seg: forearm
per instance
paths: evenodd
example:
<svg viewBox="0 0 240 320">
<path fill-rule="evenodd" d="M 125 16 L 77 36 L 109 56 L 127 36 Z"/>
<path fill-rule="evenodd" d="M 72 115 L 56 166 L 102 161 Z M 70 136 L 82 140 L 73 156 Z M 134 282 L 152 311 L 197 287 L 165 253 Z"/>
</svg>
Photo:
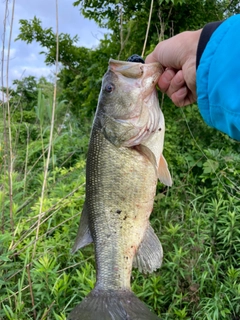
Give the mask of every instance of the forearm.
<svg viewBox="0 0 240 320">
<path fill-rule="evenodd" d="M 240 140 L 240 65 L 239 61 L 240 55 L 240 15 L 232 17 L 217 25 L 212 24 L 207 31 L 204 27 L 200 39 L 197 54 L 198 57 L 196 62 L 197 72 L 197 100 L 200 111 L 207 124 L 227 134 L 236 140 Z M 206 35 L 210 35 L 207 42 L 202 40 L 207 39 Z M 211 26 L 213 32 L 211 32 Z"/>
</svg>

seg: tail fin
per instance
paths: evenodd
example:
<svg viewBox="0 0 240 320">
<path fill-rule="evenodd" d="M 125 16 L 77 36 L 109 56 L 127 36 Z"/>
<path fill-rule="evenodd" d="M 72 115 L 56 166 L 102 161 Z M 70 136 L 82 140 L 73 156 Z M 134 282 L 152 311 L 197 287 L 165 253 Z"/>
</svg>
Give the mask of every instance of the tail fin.
<svg viewBox="0 0 240 320">
<path fill-rule="evenodd" d="M 76 306 L 70 314 L 67 320 L 160 320 L 155 314 L 151 313 L 147 306 L 134 295 L 131 291 L 127 290 L 123 290 L 119 291 L 115 290 L 109 290 L 107 291 L 94 289 L 80 304 Z"/>
</svg>

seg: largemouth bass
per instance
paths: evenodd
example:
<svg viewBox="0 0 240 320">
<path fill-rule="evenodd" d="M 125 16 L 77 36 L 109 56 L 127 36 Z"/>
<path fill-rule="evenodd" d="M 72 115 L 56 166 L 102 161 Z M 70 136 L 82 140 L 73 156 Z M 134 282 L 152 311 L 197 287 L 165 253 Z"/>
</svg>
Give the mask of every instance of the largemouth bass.
<svg viewBox="0 0 240 320">
<path fill-rule="evenodd" d="M 172 182 L 166 161 L 162 155 L 165 129 L 164 117 L 159 105 L 156 89 L 156 83 L 163 70 L 160 64 L 156 63 L 146 64 L 131 62 L 119 61 L 110 59 L 108 70 L 104 76 L 92 129 L 88 153 L 86 169 L 86 198 L 74 247 L 74 252 L 92 242 L 94 243 L 97 272 L 96 286 L 93 290 L 69 315 L 69 320 L 124 320 L 128 319 L 149 320 L 159 319 L 156 315 L 150 312 L 146 305 L 137 298 L 133 293 L 130 286 L 131 271 L 133 266 L 144 272 L 151 272 L 161 266 L 163 256 L 161 243 L 149 223 L 149 217 L 152 211 L 156 190 L 157 178 L 166 185 L 171 186 Z"/>
</svg>

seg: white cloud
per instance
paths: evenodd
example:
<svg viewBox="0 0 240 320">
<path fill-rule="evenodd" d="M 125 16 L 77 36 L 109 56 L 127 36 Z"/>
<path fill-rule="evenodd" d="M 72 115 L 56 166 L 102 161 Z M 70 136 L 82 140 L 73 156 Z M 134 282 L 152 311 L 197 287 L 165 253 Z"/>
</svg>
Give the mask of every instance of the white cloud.
<svg viewBox="0 0 240 320">
<path fill-rule="evenodd" d="M 34 67 L 26 65 L 24 65 L 18 68 L 12 68 L 10 71 L 10 76 L 14 78 L 12 79 L 20 79 L 27 76 L 31 75 L 36 77 L 39 78 L 43 76 L 47 78 L 54 72 L 54 68 L 42 67 Z"/>
<path fill-rule="evenodd" d="M 5 61 L 9 55 L 9 58 L 10 60 L 15 58 L 16 54 L 16 48 L 10 48 L 9 53 L 8 50 L 7 48 L 4 49 L 4 53 Z"/>
<path fill-rule="evenodd" d="M 30 53 L 26 59 L 29 63 L 33 62 L 37 62 L 38 58 L 38 56 L 34 53 Z"/>
<path fill-rule="evenodd" d="M 44 50 L 36 42 L 28 45 L 24 42 L 20 41 L 14 41 L 19 33 L 19 19 L 31 19 L 35 16 L 41 20 L 43 28 L 47 28 L 52 27 L 55 32 L 56 28 L 56 14 L 55 1 L 37 0 L 23 0 L 19 1 L 17 0 L 15 8 L 14 24 L 13 28 L 10 55 L 10 64 L 9 77 L 10 81 L 30 75 L 38 77 L 48 75 L 51 73 L 51 68 L 46 67 L 44 60 L 44 55 L 40 55 L 39 52 Z M 64 0 L 58 0 L 59 12 L 58 11 L 59 20 L 59 33 L 68 33 L 72 36 L 79 35 L 79 41 L 77 45 L 91 48 L 92 47 L 96 47 L 106 31 L 98 27 L 95 22 L 84 18 L 81 14 L 78 7 L 73 7 L 72 2 L 74 1 Z M 0 2 L 0 42 L 3 38 L 3 25 L 6 2 Z M 10 2 L 7 23 L 5 45 L 5 50 L 7 50 L 10 27 L 11 15 L 11 4 Z"/>
</svg>

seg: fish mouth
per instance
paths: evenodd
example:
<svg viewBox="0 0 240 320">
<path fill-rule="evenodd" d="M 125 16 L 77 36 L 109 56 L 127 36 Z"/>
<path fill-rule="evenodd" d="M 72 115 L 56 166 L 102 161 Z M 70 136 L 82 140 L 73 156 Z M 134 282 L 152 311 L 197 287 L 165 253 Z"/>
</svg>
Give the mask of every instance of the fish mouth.
<svg viewBox="0 0 240 320">
<path fill-rule="evenodd" d="M 141 86 L 147 89 L 155 87 L 157 83 L 159 76 L 163 73 L 164 69 L 162 65 L 161 64 L 157 62 L 146 64 L 134 62 L 115 60 L 110 58 L 109 63 L 109 69 L 116 74 L 120 74 L 125 77 L 133 79 L 140 79 L 140 77 L 142 81 Z M 147 96 L 150 93 L 146 93 Z"/>
</svg>

